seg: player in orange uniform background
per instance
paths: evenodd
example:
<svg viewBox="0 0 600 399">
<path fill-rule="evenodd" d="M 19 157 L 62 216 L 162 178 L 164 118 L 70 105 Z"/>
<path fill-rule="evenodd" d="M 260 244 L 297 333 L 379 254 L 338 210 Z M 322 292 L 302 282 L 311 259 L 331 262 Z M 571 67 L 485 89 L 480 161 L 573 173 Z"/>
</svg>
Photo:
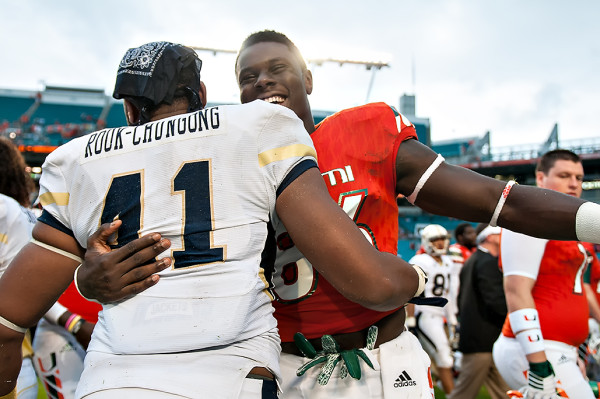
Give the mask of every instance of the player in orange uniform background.
<svg viewBox="0 0 600 399">
<path fill-rule="evenodd" d="M 449 246 L 448 252 L 454 263 L 458 264 L 461 268 L 464 263 L 477 248 L 476 241 L 477 234 L 472 224 L 466 222 L 458 225 L 454 231 L 456 242 Z"/>
<path fill-rule="evenodd" d="M 561 387 L 570 398 L 590 399 L 594 396 L 577 363 L 577 348 L 588 337 L 588 325 L 589 309 L 583 285 L 583 274 L 587 264 L 587 252 L 581 243 L 574 241 L 564 241 L 544 240 L 504 230 L 501 237 L 501 262 L 503 270 L 505 293 L 509 312 L 501 335 L 493 347 L 494 360 L 500 373 L 512 389 L 520 389 L 527 398 L 556 398 L 556 386 Z M 581 197 L 584 172 L 580 158 L 569 150 L 555 150 L 542 155 L 536 168 L 536 184 L 540 187 L 557 191 L 575 197 Z"/>
</svg>

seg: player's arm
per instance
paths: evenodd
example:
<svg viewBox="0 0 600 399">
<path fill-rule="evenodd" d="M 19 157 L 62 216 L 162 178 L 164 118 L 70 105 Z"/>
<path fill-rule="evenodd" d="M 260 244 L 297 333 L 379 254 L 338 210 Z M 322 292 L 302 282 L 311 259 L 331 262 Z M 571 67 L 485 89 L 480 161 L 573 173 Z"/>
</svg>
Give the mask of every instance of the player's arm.
<svg viewBox="0 0 600 399">
<path fill-rule="evenodd" d="M 449 287 L 448 302 L 444 308 L 444 310 L 446 313 L 446 320 L 448 325 L 456 327 L 458 324 L 457 316 L 458 312 L 458 300 L 460 280 L 459 274 L 460 272 L 459 266 L 458 266 L 453 262 L 451 262 L 452 266 L 450 277 Z"/>
<path fill-rule="evenodd" d="M 377 251 L 365 238 L 355 224 L 331 198 L 319 172 L 315 167 L 306 171 L 287 186 L 277 198 L 276 211 L 297 247 L 303 254 L 336 289 L 349 299 L 368 308 L 382 311 L 395 309 L 403 305 L 414 296 L 423 281 L 412 266 L 394 255 Z"/>
<path fill-rule="evenodd" d="M 544 397 L 553 398 L 557 397 L 556 390 L 555 374 L 551 364 L 547 359 L 544 347 L 544 342 L 538 315 L 533 298 L 531 293 L 535 284 L 535 280 L 528 277 L 516 275 L 509 275 L 504 277 L 504 286 L 511 327 L 529 363 L 528 377 L 528 384 L 519 390 L 526 393 L 526 397 Z"/>
<path fill-rule="evenodd" d="M 410 332 L 416 335 L 417 325 L 416 317 L 415 315 L 416 311 L 415 304 L 408 303 L 405 308 L 406 313 L 405 322 L 406 327 L 408 328 Z M 409 259 L 409 264 L 418 264 L 415 260 L 415 256 Z M 418 265 L 423 269 L 428 276 L 430 272 L 422 265 Z M 424 295 L 425 293 L 421 294 Z"/>
<path fill-rule="evenodd" d="M 0 396 L 8 394 L 15 386 L 22 362 L 21 353 L 21 343 L 23 339 L 25 329 L 34 326 L 41 317 L 46 313 L 72 281 L 74 271 L 79 262 L 60 253 L 60 250 L 80 258 L 83 254 L 83 250 L 71 236 L 40 222 L 35 225 L 33 232 L 33 239 L 49 246 L 45 247 L 32 243 L 27 244 L 13 260 L 0 280 L 0 345 Z"/>
<path fill-rule="evenodd" d="M 509 317 L 513 331 L 529 363 L 528 386 L 522 388 L 522 390 L 531 390 L 536 393 L 538 388 L 553 385 L 553 380 L 554 372 L 546 356 L 543 343 L 543 339 L 539 323 L 539 319 L 533 298 L 531 293 L 535 284 L 535 280 L 527 277 L 516 275 L 510 275 L 504 277 L 504 287 Z"/>
<path fill-rule="evenodd" d="M 592 270 L 597 270 L 600 265 L 596 256 L 593 251 L 586 248 L 587 252 L 588 260 L 588 264 L 585 270 L 583 277 L 583 285 L 590 312 L 590 317 L 594 318 L 596 321 L 600 322 L 600 305 L 598 302 L 596 295 L 592 286 Z"/>
<path fill-rule="evenodd" d="M 442 162 L 435 168 L 436 153 L 416 140 L 407 140 L 399 146 L 396 160 L 397 192 L 413 199 L 415 204 L 430 213 L 476 222 L 490 223 L 507 183 L 477 173 L 465 168 Z M 497 219 L 500 226 L 529 235 L 544 238 L 562 240 L 578 240 L 577 235 L 582 235 L 580 223 L 576 234 L 576 216 L 580 207 L 585 201 L 554 191 L 528 186 L 513 185 Z M 600 231 L 597 224 L 589 228 L 595 233 L 595 241 L 600 241 Z M 587 203 L 594 215 L 597 204 Z M 594 216 L 586 217 L 585 212 L 580 215 L 583 222 Z M 427 179 L 427 171 L 432 172 Z M 586 241 L 582 236 L 580 240 Z"/>
<path fill-rule="evenodd" d="M 590 316 L 598 322 L 600 322 L 600 304 L 599 304 L 593 289 L 590 283 L 584 282 L 583 286 L 586 297 L 590 311 Z"/>
<path fill-rule="evenodd" d="M 409 303 L 406 307 L 406 315 L 405 324 L 408 329 L 414 334 L 416 333 L 416 328 L 417 326 L 415 314 L 415 305 L 411 303 Z"/>
<path fill-rule="evenodd" d="M 528 277 L 516 275 L 509 275 L 504 277 L 504 286 L 507 308 L 509 314 L 517 311 L 521 311 L 524 309 L 535 309 L 535 303 L 532 295 L 532 291 L 536 281 Z M 526 355 L 529 362 L 543 362 L 547 360 L 544 350 L 540 350 Z M 523 348 L 526 353 L 530 351 L 528 348 Z M 513 332 L 515 328 L 520 328 L 517 326 L 513 326 Z"/>
<path fill-rule="evenodd" d="M 554 371 L 546 356 L 544 339 L 541 329 L 540 321 L 533 295 L 533 289 L 537 281 L 539 270 L 546 254 L 547 240 L 539 239 L 510 231 L 504 229 L 501 239 L 501 252 L 504 280 L 504 286 L 510 325 L 518 343 L 529 362 L 528 383 L 521 391 L 532 397 L 539 395 L 549 395 L 544 397 L 552 398 L 556 397 L 556 385 Z"/>
<path fill-rule="evenodd" d="M 71 312 L 57 301 L 48 311 L 44 316 L 45 320 L 54 325 L 62 327 L 74 336 L 84 349 L 87 350 L 95 324 L 87 321 L 79 315 Z"/>
</svg>

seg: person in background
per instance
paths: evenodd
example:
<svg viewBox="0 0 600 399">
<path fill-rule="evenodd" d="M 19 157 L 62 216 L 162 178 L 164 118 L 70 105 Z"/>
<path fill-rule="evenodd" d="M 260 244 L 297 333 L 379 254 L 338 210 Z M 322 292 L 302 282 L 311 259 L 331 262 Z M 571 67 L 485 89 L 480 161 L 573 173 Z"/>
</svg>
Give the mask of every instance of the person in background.
<svg viewBox="0 0 600 399">
<path fill-rule="evenodd" d="M 518 389 L 529 398 L 557 398 L 557 387 L 563 388 L 569 398 L 592 399 L 594 395 L 578 364 L 578 348 L 588 336 L 588 326 L 589 310 L 582 277 L 588 264 L 588 256 L 585 247 L 578 241 L 558 241 L 541 239 L 504 229 L 502 233 L 500 261 L 503 271 L 508 314 L 500 336 L 493 347 L 494 362 L 505 380 L 512 389 Z M 583 166 L 578 155 L 568 150 L 558 149 L 546 153 L 540 158 L 536 167 L 536 183 L 538 187 L 553 190 L 574 198 L 581 196 L 584 173 Z"/>
<path fill-rule="evenodd" d="M 449 246 L 448 253 L 452 260 L 462 268 L 463 264 L 476 249 L 476 237 L 477 235 L 475 229 L 471 223 L 466 222 L 458 224 L 454 231 L 454 235 L 456 242 Z"/>
<path fill-rule="evenodd" d="M 465 222 L 459 224 L 454 231 L 454 235 L 456 242 L 450 245 L 448 249 L 448 253 L 454 264 L 455 269 L 453 275 L 459 276 L 464 263 L 476 249 L 476 233 L 475 229 L 471 223 Z M 460 338 L 460 319 L 456 331 L 451 331 L 450 341 L 455 357 L 455 368 L 460 368 L 460 360 L 462 355 L 458 349 L 458 342 Z M 460 287 L 460 279 L 456 278 L 451 281 L 452 286 L 451 291 L 456 296 L 450 299 L 456 304 L 458 303 L 458 295 Z M 455 308 L 458 312 L 458 307 Z"/>
<path fill-rule="evenodd" d="M 0 279 L 10 263 L 23 246 L 27 244 L 31 238 L 31 232 L 36 219 L 34 214 L 29 210 L 30 204 L 30 195 L 34 188 L 34 183 L 26 172 L 26 167 L 24 159 L 12 141 L 4 137 L 0 137 Z M 31 344 L 31 336 L 28 330 L 22 340 L 22 362 L 17 381 L 16 396 L 20 399 L 35 399 L 37 395 L 37 379 L 32 360 L 33 352 Z"/>
<path fill-rule="evenodd" d="M 452 335 L 456 330 L 457 323 L 456 314 L 456 304 L 452 299 L 457 296 L 451 292 L 452 281 L 458 278 L 455 267 L 451 259 L 447 254 L 449 243 L 449 235 L 445 228 L 436 224 L 425 226 L 421 231 L 421 243 L 425 253 L 413 256 L 408 262 L 419 266 L 428 274 L 428 281 L 425 287 L 424 296 L 443 297 L 450 301 L 442 308 L 429 306 L 409 304 L 407 310 L 409 320 L 406 324 L 415 324 L 417 336 L 423 347 L 435 363 L 438 377 L 446 394 L 452 392 L 454 385 L 452 348 L 446 330 Z"/>
<path fill-rule="evenodd" d="M 466 261 L 460 273 L 460 288 L 458 305 L 461 330 L 459 342 L 459 349 L 462 354 L 461 370 L 449 399 L 476 399 L 482 384 L 486 387 L 492 399 L 504 399 L 509 388 L 496 368 L 492 356 L 492 348 L 501 331 L 507 312 L 502 273 L 498 265 L 499 246 L 501 227 L 491 227 L 486 224 L 478 224 L 476 231 L 476 250 Z"/>
</svg>

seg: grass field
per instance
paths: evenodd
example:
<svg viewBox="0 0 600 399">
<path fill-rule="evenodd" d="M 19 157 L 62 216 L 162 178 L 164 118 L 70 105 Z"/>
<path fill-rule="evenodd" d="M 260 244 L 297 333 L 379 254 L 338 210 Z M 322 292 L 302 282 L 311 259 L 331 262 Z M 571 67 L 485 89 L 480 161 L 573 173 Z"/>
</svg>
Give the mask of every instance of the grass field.
<svg viewBox="0 0 600 399">
<path fill-rule="evenodd" d="M 38 387 L 38 394 L 37 399 L 47 399 L 47 396 L 44 390 L 43 386 L 41 382 L 39 382 Z"/>
</svg>

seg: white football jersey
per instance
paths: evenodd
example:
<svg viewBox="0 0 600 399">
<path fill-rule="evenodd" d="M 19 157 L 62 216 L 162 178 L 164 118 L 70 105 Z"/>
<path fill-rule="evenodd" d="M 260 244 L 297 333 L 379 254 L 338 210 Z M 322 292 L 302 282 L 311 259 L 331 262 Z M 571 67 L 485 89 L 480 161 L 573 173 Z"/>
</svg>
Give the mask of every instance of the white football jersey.
<svg viewBox="0 0 600 399">
<path fill-rule="evenodd" d="M 262 268 L 261 257 L 267 241 L 267 222 L 274 217 L 277 194 L 305 170 L 316 166 L 316 154 L 312 142 L 301 121 L 289 109 L 257 100 L 249 104 L 218 106 L 149 123 L 141 126 L 106 129 L 75 139 L 52 152 L 43 166 L 40 195 L 45 211 L 40 220 L 71 232 L 84 248 L 88 237 L 103 223 L 119 218 L 124 222 L 111 244 L 120 246 L 149 232 L 159 232 L 172 242 L 171 248 L 161 255 L 173 257 L 172 268 L 161 272 L 161 282 L 146 291 L 116 305 L 105 305 L 99 317 L 89 349 L 113 353 L 141 354 L 179 352 L 229 344 L 259 335 L 275 327 L 265 273 L 271 272 Z"/>
<path fill-rule="evenodd" d="M 36 219 L 32 212 L 23 207 L 14 199 L 0 193 L 0 278 L 12 260 L 20 250 L 24 246 L 31 240 L 31 233 Z"/>
<path fill-rule="evenodd" d="M 438 263 L 433 257 L 425 253 L 414 255 L 409 261 L 409 263 L 418 265 L 425 271 L 428 277 L 424 292 L 424 297 L 442 297 L 448 299 L 448 303 L 442 308 L 434 306 L 419 305 L 415 305 L 415 313 L 426 312 L 448 317 L 451 318 L 454 313 L 455 305 L 453 302 L 454 294 L 451 290 L 453 284 L 453 280 L 459 278 L 456 274 L 456 269 L 451 258 L 447 255 L 441 255 L 442 263 Z M 453 320 L 449 320 L 450 324 Z"/>
</svg>

